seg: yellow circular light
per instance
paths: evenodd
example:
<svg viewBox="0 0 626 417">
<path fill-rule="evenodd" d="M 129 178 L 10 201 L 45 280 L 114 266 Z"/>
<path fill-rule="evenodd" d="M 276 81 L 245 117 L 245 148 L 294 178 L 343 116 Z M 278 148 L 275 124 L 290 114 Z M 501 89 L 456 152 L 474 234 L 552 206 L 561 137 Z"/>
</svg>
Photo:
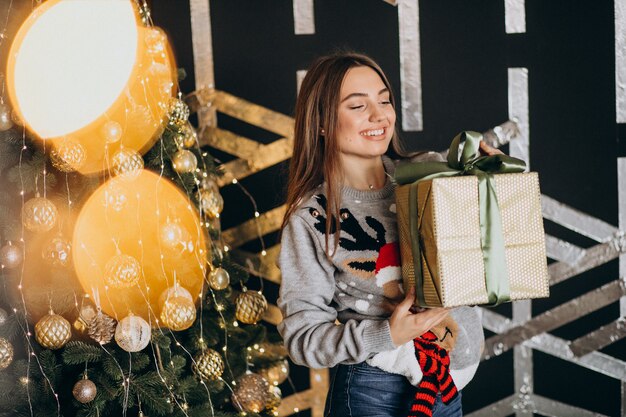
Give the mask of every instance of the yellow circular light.
<svg viewBox="0 0 626 417">
<path fill-rule="evenodd" d="M 173 183 L 148 170 L 142 170 L 135 179 L 120 181 L 114 178 L 96 189 L 83 206 L 76 220 L 73 238 L 73 258 L 76 274 L 85 292 L 100 300 L 102 309 L 106 314 L 119 319 L 131 313 L 142 317 L 153 324 L 161 311 L 162 303 L 159 298 L 163 292 L 174 285 L 175 280 L 190 293 L 193 300 L 197 299 L 203 285 L 207 255 L 206 240 L 198 213 L 189 203 L 188 197 Z M 132 286 L 112 286 L 106 276 L 107 264 L 118 252 L 132 257 L 139 263 L 140 277 Z M 193 243 L 193 250 L 185 251 L 174 254 L 160 243 L 163 228 L 169 223 L 171 218 L 176 218 L 181 228 L 187 230 Z M 110 190 L 113 183 L 119 193 L 126 196 L 125 204 L 116 211 L 106 203 L 106 195 Z"/>
<path fill-rule="evenodd" d="M 11 47 L 7 68 L 7 85 L 10 98 L 20 120 L 41 139 L 48 140 L 55 146 L 69 136 L 86 148 L 87 160 L 79 171 L 85 174 L 101 171 L 107 166 L 106 156 L 113 154 L 120 145 L 143 153 L 151 147 L 162 132 L 174 81 L 175 67 L 165 36 L 160 30 L 141 26 L 136 7 L 132 1 L 93 0 L 89 1 L 61 0 L 49 0 L 34 10 L 19 30 Z M 112 121 L 121 125 L 121 139 L 114 143 L 103 132 L 103 126 Z M 164 40 L 163 48 L 154 48 L 154 37 Z M 142 123 L 132 123 L 138 114 L 143 119 Z"/>
</svg>

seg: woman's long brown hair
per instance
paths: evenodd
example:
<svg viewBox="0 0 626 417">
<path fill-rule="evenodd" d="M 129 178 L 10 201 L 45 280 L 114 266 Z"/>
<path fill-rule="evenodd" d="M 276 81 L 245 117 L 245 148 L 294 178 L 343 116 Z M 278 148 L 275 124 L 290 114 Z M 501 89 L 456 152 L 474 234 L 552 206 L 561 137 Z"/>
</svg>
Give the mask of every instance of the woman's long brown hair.
<svg viewBox="0 0 626 417">
<path fill-rule="evenodd" d="M 326 212 L 325 251 L 330 258 L 334 253 L 329 251 L 329 239 L 334 222 L 336 226 L 334 234 L 334 248 L 337 247 L 340 231 L 339 212 L 341 204 L 341 188 L 343 181 L 343 174 L 336 133 L 338 129 L 338 110 L 342 83 L 348 70 L 354 67 L 367 66 L 376 71 L 389 91 L 391 104 L 395 109 L 395 102 L 390 83 L 379 66 L 369 56 L 352 52 L 340 52 L 318 58 L 311 66 L 302 82 L 295 109 L 294 149 L 289 169 L 289 177 L 287 187 L 287 208 L 282 224 L 283 228 L 306 196 L 319 185 L 325 182 L 327 203 Z M 402 149 L 394 125 L 394 132 L 391 143 L 391 150 L 399 156 L 406 156 L 406 152 Z"/>
</svg>

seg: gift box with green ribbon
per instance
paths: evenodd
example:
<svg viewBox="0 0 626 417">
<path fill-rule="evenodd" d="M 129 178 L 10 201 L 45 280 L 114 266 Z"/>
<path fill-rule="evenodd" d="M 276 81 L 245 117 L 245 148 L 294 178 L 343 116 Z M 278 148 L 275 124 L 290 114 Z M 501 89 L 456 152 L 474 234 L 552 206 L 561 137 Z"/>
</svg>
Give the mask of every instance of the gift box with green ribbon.
<svg viewBox="0 0 626 417">
<path fill-rule="evenodd" d="M 452 307 L 464 305 L 496 305 L 509 301 L 547 297 L 549 289 L 538 175 L 534 173 L 525 173 L 526 164 L 522 160 L 505 155 L 482 156 L 479 151 L 479 144 L 482 137 L 479 133 L 466 131 L 453 138 L 446 162 L 428 162 L 402 163 L 396 169 L 396 199 L 403 277 L 405 289 L 415 284 L 416 292 L 415 304 L 420 307 Z"/>
</svg>

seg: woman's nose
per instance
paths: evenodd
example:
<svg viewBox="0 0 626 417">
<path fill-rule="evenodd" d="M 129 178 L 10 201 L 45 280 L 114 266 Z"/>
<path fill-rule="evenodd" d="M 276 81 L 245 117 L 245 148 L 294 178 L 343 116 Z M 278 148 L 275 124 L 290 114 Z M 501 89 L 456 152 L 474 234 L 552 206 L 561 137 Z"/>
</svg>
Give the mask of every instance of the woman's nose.
<svg viewBox="0 0 626 417">
<path fill-rule="evenodd" d="M 379 122 L 384 120 L 386 116 L 385 115 L 383 111 L 376 106 L 374 106 L 372 111 L 370 115 L 370 121 L 375 122 Z"/>
</svg>

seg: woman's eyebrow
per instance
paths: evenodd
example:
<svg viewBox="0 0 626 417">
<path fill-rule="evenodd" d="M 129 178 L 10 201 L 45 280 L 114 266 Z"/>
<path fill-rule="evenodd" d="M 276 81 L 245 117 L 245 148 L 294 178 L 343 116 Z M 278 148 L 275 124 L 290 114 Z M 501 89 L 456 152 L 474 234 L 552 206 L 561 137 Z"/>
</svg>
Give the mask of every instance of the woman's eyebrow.
<svg viewBox="0 0 626 417">
<path fill-rule="evenodd" d="M 341 103 L 353 97 L 366 97 L 369 95 L 366 93 L 352 93 L 342 99 L 340 103 Z M 385 87 L 386 88 L 381 89 L 378 93 L 379 96 L 384 93 L 389 91 L 389 89 Z"/>
</svg>

